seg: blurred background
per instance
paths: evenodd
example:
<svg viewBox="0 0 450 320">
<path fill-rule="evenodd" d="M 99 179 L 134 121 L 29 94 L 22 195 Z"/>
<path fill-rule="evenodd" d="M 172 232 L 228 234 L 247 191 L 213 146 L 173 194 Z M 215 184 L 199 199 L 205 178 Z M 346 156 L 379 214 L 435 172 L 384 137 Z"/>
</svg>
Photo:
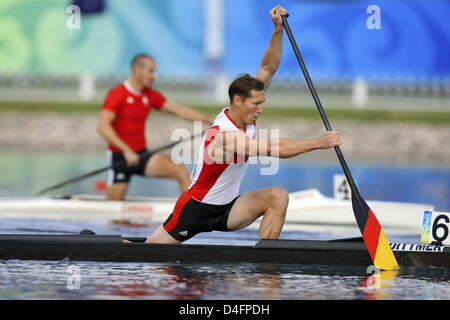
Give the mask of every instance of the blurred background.
<svg viewBox="0 0 450 320">
<path fill-rule="evenodd" d="M 227 88 L 232 79 L 244 71 L 255 75 L 273 28 L 267 12 L 278 3 L 291 13 L 289 21 L 333 127 L 343 133 L 343 148 L 362 191 L 369 199 L 433 203 L 441 210 L 450 210 L 450 57 L 449 1 L 401 0 L 354 1 L 259 0 L 1 0 L 0 5 L 0 165 L 0 195 L 23 195 L 103 165 L 105 145 L 96 132 L 97 113 L 108 90 L 128 77 L 130 60 L 137 53 L 144 52 L 156 57 L 159 76 L 154 86 L 171 100 L 191 106 L 210 114 L 217 114 L 227 102 Z M 282 64 L 268 93 L 265 113 L 260 127 L 279 128 L 283 137 L 307 138 L 320 134 L 324 129 L 287 38 L 285 38 Z M 246 179 L 242 190 L 277 184 L 293 191 L 308 188 L 318 188 L 327 195 L 332 195 L 332 175 L 341 172 L 334 153 L 330 151 L 294 159 L 283 163 L 279 175 L 259 180 Z M 148 134 L 151 147 L 167 143 L 173 128 L 185 127 L 191 131 L 192 125 L 155 113 L 150 116 Z M 137 179 L 130 194 L 176 195 L 177 187 L 169 181 L 145 181 Z M 68 187 L 60 192 L 96 192 L 92 180 Z M 251 168 L 249 175 L 258 175 L 258 170 Z"/>
<path fill-rule="evenodd" d="M 208 105 L 226 102 L 226 89 L 231 79 L 243 72 L 256 73 L 272 29 L 267 12 L 278 2 L 292 13 L 290 21 L 312 76 L 320 89 L 321 96 L 328 107 L 365 108 L 381 108 L 405 110 L 450 110 L 450 61 L 448 54 L 450 47 L 450 30 L 447 15 L 450 9 L 450 2 L 443 0 L 430 1 L 416 0 L 380 0 L 375 3 L 380 9 L 378 29 L 369 29 L 373 12 L 366 13 L 374 1 L 202 0 L 132 0 L 128 1 L 112 0 L 3 0 L 0 6 L 1 32 L 0 96 L 2 101 L 16 101 L 101 102 L 109 88 L 128 76 L 130 59 L 138 52 L 147 52 L 158 60 L 158 87 L 169 96 L 197 105 Z M 271 91 L 269 106 L 285 106 L 312 105 L 290 45 L 286 39 L 282 63 Z M 81 10 L 79 25 L 74 22 L 75 17 L 71 4 L 77 5 Z"/>
</svg>

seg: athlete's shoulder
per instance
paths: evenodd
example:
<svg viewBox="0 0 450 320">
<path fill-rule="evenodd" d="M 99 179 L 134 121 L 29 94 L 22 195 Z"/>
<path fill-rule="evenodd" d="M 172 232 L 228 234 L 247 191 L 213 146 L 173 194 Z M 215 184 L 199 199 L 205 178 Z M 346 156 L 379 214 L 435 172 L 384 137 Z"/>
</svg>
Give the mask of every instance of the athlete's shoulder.
<svg viewBox="0 0 450 320">
<path fill-rule="evenodd" d="M 105 98 L 104 102 L 102 106 L 102 109 L 109 110 L 113 112 L 117 112 L 120 107 L 123 103 L 125 99 L 126 95 L 126 90 L 122 83 L 110 89 Z"/>
<path fill-rule="evenodd" d="M 158 109 L 162 109 L 167 100 L 167 98 L 159 91 L 152 88 L 145 88 L 143 91 L 143 95 L 147 97 L 148 97 L 151 102 L 152 105 Z"/>
<path fill-rule="evenodd" d="M 146 88 L 144 89 L 143 90 L 143 94 L 149 96 L 164 96 L 161 92 L 152 88 Z"/>
<path fill-rule="evenodd" d="M 230 131 L 239 130 L 238 126 L 233 121 L 228 114 L 228 108 L 224 108 L 215 118 L 213 126 L 217 126 L 218 127 L 220 131 Z"/>
<path fill-rule="evenodd" d="M 111 88 L 108 93 L 107 96 L 111 98 L 112 97 L 116 99 L 118 99 L 125 96 L 127 93 L 127 91 L 123 83 L 121 83 Z"/>
<path fill-rule="evenodd" d="M 214 120 L 214 124 L 218 124 L 221 120 L 222 122 L 225 116 L 224 111 L 225 110 L 227 109 L 223 109 L 216 117 Z"/>
<path fill-rule="evenodd" d="M 110 89 L 109 92 L 116 93 L 126 93 L 126 88 L 124 84 L 125 83 L 121 83 L 119 84 L 118 84 Z"/>
</svg>

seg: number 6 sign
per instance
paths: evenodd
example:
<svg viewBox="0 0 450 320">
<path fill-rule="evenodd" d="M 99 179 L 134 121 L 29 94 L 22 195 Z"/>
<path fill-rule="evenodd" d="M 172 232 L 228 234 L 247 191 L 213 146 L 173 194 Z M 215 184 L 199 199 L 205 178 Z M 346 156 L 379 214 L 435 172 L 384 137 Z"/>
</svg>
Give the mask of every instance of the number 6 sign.
<svg viewBox="0 0 450 320">
<path fill-rule="evenodd" d="M 421 238 L 421 243 L 429 243 L 450 244 L 449 232 L 450 222 L 450 213 L 438 212 L 429 211 L 425 211 L 423 220 Z"/>
</svg>

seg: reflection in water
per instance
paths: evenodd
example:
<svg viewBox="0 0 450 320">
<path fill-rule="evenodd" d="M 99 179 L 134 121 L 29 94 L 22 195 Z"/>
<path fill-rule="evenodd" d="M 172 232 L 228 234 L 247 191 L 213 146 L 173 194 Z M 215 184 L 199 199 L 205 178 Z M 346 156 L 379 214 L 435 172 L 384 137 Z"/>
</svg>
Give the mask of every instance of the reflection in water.
<svg viewBox="0 0 450 320">
<path fill-rule="evenodd" d="M 370 276 L 365 279 L 360 283 L 363 289 L 364 295 L 363 299 L 416 299 L 420 300 L 429 299 L 448 299 L 450 295 L 450 270 L 443 268 L 425 268 L 403 267 L 398 271 L 383 271 L 373 280 L 366 281 Z"/>
<path fill-rule="evenodd" d="M 399 270 L 383 270 L 381 271 L 375 268 L 369 268 L 367 269 L 374 272 L 361 281 L 361 287 L 367 289 L 362 291 L 366 300 L 385 299 L 389 298 L 390 294 L 388 290 L 384 289 L 391 289 L 399 273 Z"/>
<path fill-rule="evenodd" d="M 124 296 L 132 298 L 141 297 L 145 297 L 155 299 L 169 299 L 173 300 L 196 299 L 202 296 L 204 292 L 205 282 L 198 274 L 194 272 L 188 267 L 182 267 L 178 265 L 144 265 L 140 271 L 140 277 L 137 282 L 134 273 L 127 274 L 129 278 L 124 280 L 129 283 L 125 286 L 110 286 L 102 288 L 113 296 Z M 148 296 L 150 292 L 151 297 Z"/>
<path fill-rule="evenodd" d="M 164 264 L 160 263 L 142 264 L 107 263 L 76 263 L 80 271 L 80 289 L 68 289 L 68 267 L 75 264 L 69 261 L 53 262 L 29 261 L 8 261 L 0 263 L 0 298 L 13 299 L 131 299 L 188 300 L 205 299 L 230 300 L 274 299 L 278 300 L 327 299 L 447 299 L 450 291 L 449 276 L 444 269 L 403 269 L 393 273 L 386 272 L 380 273 L 378 278 L 370 279 L 365 268 L 338 266 L 316 266 L 261 264 Z"/>
</svg>

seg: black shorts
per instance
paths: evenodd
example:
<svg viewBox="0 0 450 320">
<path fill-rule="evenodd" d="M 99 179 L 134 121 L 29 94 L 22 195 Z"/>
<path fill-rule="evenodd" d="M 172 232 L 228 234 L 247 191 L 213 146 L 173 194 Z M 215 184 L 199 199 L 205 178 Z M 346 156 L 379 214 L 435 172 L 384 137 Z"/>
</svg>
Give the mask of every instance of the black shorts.
<svg viewBox="0 0 450 320">
<path fill-rule="evenodd" d="M 225 232 L 230 231 L 227 227 L 228 218 L 232 207 L 238 197 L 231 202 L 225 205 L 215 205 L 203 203 L 195 200 L 190 196 L 189 192 L 185 192 L 179 198 L 172 213 L 163 225 L 164 229 L 175 239 L 182 242 L 191 238 L 197 234 L 202 232 L 221 231 Z"/>
<path fill-rule="evenodd" d="M 110 158 L 110 164 L 115 167 L 109 170 L 108 175 L 108 184 L 121 183 L 129 183 L 133 174 L 137 174 L 143 176 L 145 175 L 145 170 L 147 163 L 151 156 L 146 149 L 136 152 L 140 157 L 139 163 L 135 166 L 131 167 L 126 164 L 126 160 L 123 153 L 112 153 L 112 156 Z"/>
</svg>

